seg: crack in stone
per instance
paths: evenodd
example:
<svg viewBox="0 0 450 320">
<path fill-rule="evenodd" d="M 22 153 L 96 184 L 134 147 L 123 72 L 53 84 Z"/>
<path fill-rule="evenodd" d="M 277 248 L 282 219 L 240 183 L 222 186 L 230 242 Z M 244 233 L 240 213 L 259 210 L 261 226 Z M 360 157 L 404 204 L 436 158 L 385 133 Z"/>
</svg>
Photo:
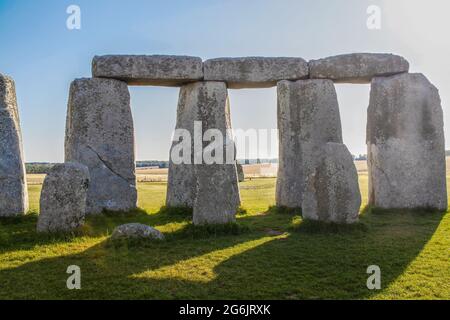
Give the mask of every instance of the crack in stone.
<svg viewBox="0 0 450 320">
<path fill-rule="evenodd" d="M 134 185 L 124 177 L 118 173 L 104 160 L 102 158 L 91 146 L 87 145 L 87 148 L 92 151 L 103 164 L 115 175 L 122 179 L 127 183 L 131 185 Z"/>
</svg>

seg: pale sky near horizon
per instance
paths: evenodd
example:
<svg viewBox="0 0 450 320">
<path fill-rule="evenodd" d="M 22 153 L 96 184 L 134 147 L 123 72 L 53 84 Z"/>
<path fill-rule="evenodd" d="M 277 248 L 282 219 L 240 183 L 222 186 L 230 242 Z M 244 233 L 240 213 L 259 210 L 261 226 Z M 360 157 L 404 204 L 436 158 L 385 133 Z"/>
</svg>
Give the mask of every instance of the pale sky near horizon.
<svg viewBox="0 0 450 320">
<path fill-rule="evenodd" d="M 346 0 L 340 1 L 318 0 L 239 0 L 155 1 L 133 0 L 128 1 L 100 0 L 95 1 L 79 0 L 64 1 L 0 0 L 0 73 L 12 76 L 16 84 L 26 161 L 63 162 L 64 134 L 69 83 L 75 78 L 90 77 L 91 60 L 94 55 L 109 54 L 181 54 L 199 56 L 204 59 L 226 56 L 299 56 L 308 60 L 349 52 L 384 52 L 400 54 L 410 62 L 410 72 L 423 72 L 440 91 L 444 112 L 446 147 L 450 150 L 450 114 L 448 107 L 450 100 L 450 41 L 447 32 L 450 23 L 447 18 L 450 2 L 445 0 L 424 1 L 416 0 Z M 168 159 L 171 133 L 175 125 L 178 88 L 130 87 L 137 146 L 137 160 Z M 233 128 L 276 129 L 276 88 L 252 90 L 230 90 Z M 353 154 L 366 154 L 365 139 L 366 113 L 369 95 L 369 85 L 337 85 L 343 131 L 344 141 Z M 72 3 L 81 8 L 81 30 L 70 30 L 66 28 L 67 8 Z M 368 15 L 366 11 L 369 5 L 378 5 L 381 10 L 381 30 L 369 30 L 366 25 Z"/>
</svg>

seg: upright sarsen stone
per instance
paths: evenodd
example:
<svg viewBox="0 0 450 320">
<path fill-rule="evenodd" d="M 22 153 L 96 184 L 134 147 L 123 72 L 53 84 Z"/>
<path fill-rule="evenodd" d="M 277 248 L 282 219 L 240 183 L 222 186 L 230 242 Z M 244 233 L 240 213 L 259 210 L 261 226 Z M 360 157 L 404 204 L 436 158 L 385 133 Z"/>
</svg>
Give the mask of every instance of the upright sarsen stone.
<svg viewBox="0 0 450 320">
<path fill-rule="evenodd" d="M 91 180 L 87 198 L 87 213 L 99 213 L 104 210 L 121 211 L 135 209 L 137 202 L 137 196 L 135 170 L 134 139 L 133 123 L 130 106 L 130 97 L 126 83 L 120 81 L 108 79 L 92 79 L 78 79 L 71 83 L 66 128 L 65 151 L 65 158 L 67 162 L 78 162 L 85 165 L 89 168 Z"/>
<path fill-rule="evenodd" d="M 38 217 L 37 232 L 69 232 L 74 230 L 83 225 L 86 211 L 86 201 L 89 184 L 89 172 L 87 167 L 78 163 L 67 162 L 62 164 L 55 164 L 47 175 L 44 181 L 40 198 L 40 213 Z"/>
<path fill-rule="evenodd" d="M 169 169 L 169 179 L 167 197 L 167 206 L 174 206 L 184 205 L 193 207 L 193 224 L 218 224 L 234 221 L 236 212 L 240 201 L 236 164 L 234 155 L 227 161 L 227 151 L 234 150 L 234 143 L 231 136 L 231 123 L 226 84 L 222 82 L 198 82 L 181 87 L 180 98 L 178 108 L 177 129 L 186 129 L 190 134 L 190 139 L 191 150 L 190 154 L 191 164 L 181 163 L 174 163 L 172 152 L 178 143 L 174 143 L 171 150 L 171 161 Z M 210 163 L 203 155 L 203 151 L 212 142 L 203 140 L 208 134 L 212 128 L 224 138 L 218 149 L 222 150 L 223 156 L 219 162 L 214 161 Z M 198 145 L 194 149 L 194 143 Z"/>
<path fill-rule="evenodd" d="M 304 171 L 309 162 L 313 152 L 328 142 L 342 143 L 342 134 L 338 103 L 333 81 L 328 80 L 301 80 L 296 82 L 286 81 L 280 81 L 277 88 L 278 92 L 278 118 L 279 140 L 279 164 L 276 191 L 276 205 L 292 208 L 300 208 L 302 203 L 305 175 Z"/>
<path fill-rule="evenodd" d="M 369 180 L 369 203 L 375 207 L 386 208 L 425 208 L 447 210 L 446 174 L 445 161 L 445 148 L 443 126 L 443 114 L 438 90 L 421 74 L 402 74 L 390 77 L 381 77 L 373 79 L 371 86 L 370 101 L 368 109 L 367 136 Z"/>
<path fill-rule="evenodd" d="M 0 74 L 0 217 L 23 215 L 28 211 L 28 196 L 23 153 L 22 140 L 19 117 L 14 81 L 9 77 Z"/>
<path fill-rule="evenodd" d="M 306 169 L 305 187 L 302 208 L 302 216 L 306 219 L 316 220 L 325 222 L 344 223 L 353 223 L 357 221 L 361 202 L 357 171 L 354 164 L 352 156 L 344 144 L 336 143 L 326 143 L 323 147 L 315 151 L 310 163 Z"/>
<path fill-rule="evenodd" d="M 184 207 L 193 208 L 196 191 L 196 181 L 194 173 L 194 155 L 193 151 L 194 147 L 194 125 L 195 121 L 201 121 L 198 112 L 198 92 L 195 92 L 196 84 L 182 86 L 180 90 L 177 109 L 176 130 L 185 130 L 189 136 L 185 142 L 190 146 L 190 150 L 183 150 L 189 154 L 182 155 L 183 151 L 177 151 L 178 145 L 183 141 L 184 137 L 175 137 L 170 150 L 169 161 L 168 181 L 166 199 L 166 206 L 171 207 Z M 190 161 L 177 161 L 172 156 L 188 157 Z"/>
</svg>

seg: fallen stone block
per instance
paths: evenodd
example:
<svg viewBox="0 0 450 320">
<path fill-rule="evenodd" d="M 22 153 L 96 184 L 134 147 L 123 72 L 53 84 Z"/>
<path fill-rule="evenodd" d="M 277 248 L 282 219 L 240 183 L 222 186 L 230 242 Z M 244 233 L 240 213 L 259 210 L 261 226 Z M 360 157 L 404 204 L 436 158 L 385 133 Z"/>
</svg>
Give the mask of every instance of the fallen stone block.
<svg viewBox="0 0 450 320">
<path fill-rule="evenodd" d="M 131 223 L 127 224 L 121 225 L 115 228 L 112 234 L 111 238 L 112 240 L 127 239 L 138 239 L 159 240 L 164 240 L 165 238 L 163 234 L 159 231 L 149 226 L 143 224 L 137 223 Z"/>
</svg>

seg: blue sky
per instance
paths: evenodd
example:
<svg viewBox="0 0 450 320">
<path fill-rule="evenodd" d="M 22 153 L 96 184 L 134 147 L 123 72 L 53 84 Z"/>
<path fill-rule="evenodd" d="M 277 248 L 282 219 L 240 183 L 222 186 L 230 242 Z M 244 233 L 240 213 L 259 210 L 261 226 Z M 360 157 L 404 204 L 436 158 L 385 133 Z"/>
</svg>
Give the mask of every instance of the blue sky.
<svg viewBox="0 0 450 320">
<path fill-rule="evenodd" d="M 450 40 L 447 33 L 449 23 L 446 16 L 450 8 L 448 1 L 378 0 L 344 0 L 340 1 L 318 0 L 232 0 L 150 1 L 138 0 L 120 1 L 108 0 L 82 1 L 78 0 L 64 1 L 0 0 L 0 73 L 7 74 L 15 78 L 20 112 L 26 161 L 63 161 L 64 134 L 68 89 L 72 79 L 90 76 L 91 59 L 96 54 L 182 54 L 199 56 L 205 59 L 214 57 L 259 55 L 272 56 L 298 56 L 309 59 L 350 52 L 393 52 L 404 56 L 410 61 L 411 71 L 423 73 L 440 89 L 446 124 L 450 125 L 450 117 L 447 107 L 450 96 Z M 167 159 L 171 133 L 174 127 L 178 92 L 177 88 L 130 87 L 137 145 L 137 159 Z M 259 90 L 230 90 L 233 126 L 237 128 L 276 128 L 276 89 Z M 343 127 L 344 141 L 354 154 L 365 153 L 365 128 L 369 89 L 367 85 L 337 85 Z M 71 3 L 81 7 L 81 30 L 66 29 L 67 8 Z M 370 30 L 366 27 L 367 7 L 374 4 L 381 8 L 381 30 Z M 450 131 L 446 129 L 446 139 L 450 142 Z"/>
</svg>

